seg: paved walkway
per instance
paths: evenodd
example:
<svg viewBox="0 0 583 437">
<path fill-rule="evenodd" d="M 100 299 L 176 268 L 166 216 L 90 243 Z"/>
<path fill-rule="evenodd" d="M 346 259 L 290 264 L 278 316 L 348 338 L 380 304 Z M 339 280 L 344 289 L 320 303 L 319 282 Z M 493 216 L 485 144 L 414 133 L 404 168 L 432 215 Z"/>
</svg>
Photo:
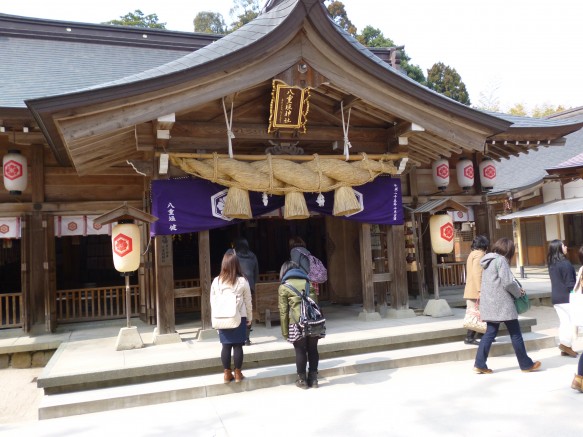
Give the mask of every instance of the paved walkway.
<svg viewBox="0 0 583 437">
<path fill-rule="evenodd" d="M 71 325 L 58 332 L 59 340 L 78 346 L 75 350 L 81 353 L 90 343 L 94 349 L 96 342 L 106 346 L 97 363 L 94 358 L 82 360 L 83 354 L 78 355 L 79 359 L 69 360 L 69 365 L 79 368 L 84 368 L 92 365 L 106 368 L 112 364 L 107 364 L 110 359 L 123 361 L 122 365 L 130 365 L 138 356 L 147 357 L 147 361 L 163 359 L 167 360 L 180 348 L 191 353 L 194 347 L 199 358 L 205 349 L 215 360 L 220 349 L 217 341 L 207 341 L 199 342 L 194 340 L 198 328 L 191 326 L 181 329 L 181 336 L 184 341 L 178 345 L 165 345 L 120 353 L 112 350 L 120 325 L 120 320 L 103 324 L 97 329 L 81 324 Z M 2 369 L 0 373 L 0 382 L 2 386 L 0 393 L 0 423 L 35 421 L 38 402 L 43 391 L 37 388 L 34 378 L 39 376 L 48 369 Z M 248 354 L 251 350 L 271 350 L 274 344 L 281 344 L 288 350 L 292 350 L 279 336 L 279 325 L 269 329 L 259 325 L 254 333 L 255 345 L 246 349 Z M 554 309 L 547 307 L 533 307 L 526 316 L 537 318 L 537 324 L 532 330 L 553 336 L 556 331 L 557 321 Z M 417 317 L 413 319 L 390 320 L 395 329 L 411 332 L 418 328 L 418 324 L 445 324 L 448 320 L 426 317 Z M 338 325 L 332 330 L 334 334 L 327 337 L 326 343 L 333 342 L 335 336 L 340 339 L 348 334 L 352 340 L 359 341 L 355 318 Z M 548 277 L 531 275 L 522 281 L 527 289 L 533 293 L 548 293 Z M 0 347 L 8 342 L 15 344 L 31 341 L 39 341 L 36 337 L 9 336 L 4 332 L 4 338 L 0 338 Z M 151 342 L 152 326 L 146 326 L 141 328 L 143 338 L 145 343 Z M 369 323 L 368 328 L 373 330 L 387 322 L 384 318 L 382 322 Z M 459 320 L 462 310 L 458 309 L 456 319 Z M 67 372 L 67 368 L 61 368 L 63 373 Z M 53 341 L 58 337 L 52 336 Z"/>
<path fill-rule="evenodd" d="M 460 361 L 326 378 L 319 389 L 300 390 L 291 384 L 277 387 L 214 397 L 86 415 L 0 426 L 0 435 L 44 436 L 63 435 L 78 436 L 128 435 L 143 436 L 265 436 L 360 436 L 469 436 L 474 437 L 513 436 L 545 437 L 555 435 L 563 437 L 580 437 L 583 433 L 580 410 L 583 395 L 569 388 L 577 360 L 561 356 L 554 348 L 538 351 L 531 356 L 543 362 L 542 371 L 525 375 L 518 371 L 514 356 L 492 357 L 488 365 L 495 370 L 493 375 L 476 375 L 471 370 L 473 361 Z M 312 418 L 299 427 L 297 418 L 303 408 L 310 409 Z M 537 315 L 551 318 L 552 308 L 534 308 Z M 583 337 L 576 342 L 577 349 L 583 348 Z"/>
</svg>

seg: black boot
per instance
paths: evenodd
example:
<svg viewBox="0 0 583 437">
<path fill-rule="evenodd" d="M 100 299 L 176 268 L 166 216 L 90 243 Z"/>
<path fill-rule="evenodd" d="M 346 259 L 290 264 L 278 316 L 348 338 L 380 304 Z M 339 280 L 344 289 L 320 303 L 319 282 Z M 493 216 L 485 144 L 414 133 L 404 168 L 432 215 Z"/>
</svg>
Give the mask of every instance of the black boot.
<svg viewBox="0 0 583 437">
<path fill-rule="evenodd" d="M 298 378 L 296 381 L 296 386 L 303 389 L 307 389 L 308 387 L 306 379 L 306 374 L 305 372 L 303 373 L 299 373 L 297 374 Z"/>
<path fill-rule="evenodd" d="M 318 382 L 318 372 L 319 371 L 315 370 L 314 371 L 310 370 L 308 373 L 308 378 L 307 383 L 308 387 L 314 388 L 318 388 L 319 387 Z"/>
<path fill-rule="evenodd" d="M 470 345 L 479 345 L 479 341 L 475 338 L 477 333 L 475 332 L 477 331 L 468 330 L 466 336 L 465 340 L 464 338 L 464 343 Z"/>
</svg>

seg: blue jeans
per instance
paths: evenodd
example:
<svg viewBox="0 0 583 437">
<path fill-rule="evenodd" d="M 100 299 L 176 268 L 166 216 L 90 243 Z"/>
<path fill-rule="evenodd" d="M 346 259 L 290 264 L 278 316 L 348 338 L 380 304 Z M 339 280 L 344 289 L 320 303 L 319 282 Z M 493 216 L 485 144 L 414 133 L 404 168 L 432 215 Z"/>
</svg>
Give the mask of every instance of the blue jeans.
<svg viewBox="0 0 583 437">
<path fill-rule="evenodd" d="M 583 375 L 583 354 L 581 354 L 579 358 L 578 366 L 578 370 L 577 374 L 579 375 Z"/>
<path fill-rule="evenodd" d="M 519 323 L 517 319 L 505 321 L 504 322 L 510 334 L 512 344 L 521 370 L 527 369 L 533 366 L 534 362 L 527 354 Z M 486 363 L 492 343 L 498 333 L 501 322 L 487 322 L 487 328 L 486 332 L 481 339 L 479 345 L 475 360 L 475 367 L 484 369 L 488 367 Z"/>
</svg>

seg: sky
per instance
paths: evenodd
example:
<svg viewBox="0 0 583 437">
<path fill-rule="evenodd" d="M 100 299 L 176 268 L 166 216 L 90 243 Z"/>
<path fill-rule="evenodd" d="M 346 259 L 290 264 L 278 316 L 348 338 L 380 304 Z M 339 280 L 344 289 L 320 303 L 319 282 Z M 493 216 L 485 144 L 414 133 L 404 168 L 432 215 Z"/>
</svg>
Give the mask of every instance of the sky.
<svg viewBox="0 0 583 437">
<path fill-rule="evenodd" d="M 529 111 L 543 105 L 571 107 L 583 106 L 583 87 L 577 82 L 583 74 L 583 56 L 580 51 L 583 34 L 581 19 L 583 4 L 580 0 L 450 0 L 343 0 L 348 17 L 360 32 L 367 24 L 380 29 L 384 36 L 391 39 L 398 45 L 403 45 L 412 63 L 420 66 L 425 73 L 437 61 L 456 69 L 467 88 L 473 107 L 487 101 L 497 101 L 504 112 L 520 102 Z M 228 25 L 235 20 L 230 14 L 234 0 L 171 0 L 164 2 L 156 0 L 0 0 L 0 13 L 30 17 L 94 23 L 109 21 L 139 9 L 146 15 L 155 14 L 168 30 L 193 32 L 193 19 L 199 11 L 220 12 Z"/>
</svg>

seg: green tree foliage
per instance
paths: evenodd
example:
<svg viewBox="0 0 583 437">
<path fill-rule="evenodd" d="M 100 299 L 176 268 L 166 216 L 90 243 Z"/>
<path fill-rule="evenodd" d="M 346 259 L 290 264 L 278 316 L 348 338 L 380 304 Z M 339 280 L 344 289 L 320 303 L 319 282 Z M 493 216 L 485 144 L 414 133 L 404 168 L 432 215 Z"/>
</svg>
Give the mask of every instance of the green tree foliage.
<svg viewBox="0 0 583 437">
<path fill-rule="evenodd" d="M 101 24 L 105 24 L 127 26 L 145 28 L 162 29 L 166 29 L 166 23 L 159 23 L 157 14 L 153 14 L 145 15 L 141 10 L 137 9 L 133 12 L 129 12 L 127 15 L 122 16 L 117 20 L 111 20 L 107 22 Z"/>
<path fill-rule="evenodd" d="M 427 72 L 427 81 L 426 85 L 431 89 L 463 104 L 470 105 L 469 95 L 464 84 L 461 80 L 460 76 L 455 69 L 445 65 L 441 62 L 440 62 L 433 65 Z"/>
<path fill-rule="evenodd" d="M 360 34 L 356 35 L 356 39 L 362 44 L 367 47 L 396 47 L 396 44 L 389 38 L 385 37 L 380 29 L 371 27 L 370 25 L 364 28 Z M 425 77 L 421 68 L 417 65 L 410 63 L 410 58 L 404 49 L 400 51 L 401 67 L 410 78 L 422 84 L 425 84 Z"/>
<path fill-rule="evenodd" d="M 194 27 L 194 31 L 197 32 L 215 34 L 227 34 L 227 27 L 224 20 L 222 14 L 215 12 L 206 11 L 202 11 L 197 14 L 193 21 Z"/>
<path fill-rule="evenodd" d="M 353 36 L 356 37 L 357 29 L 348 18 L 344 4 L 340 1 L 331 1 L 327 8 L 332 18 L 336 24 Z"/>
<path fill-rule="evenodd" d="M 555 106 L 547 104 L 549 103 L 545 103 L 541 105 L 536 105 L 533 109 L 531 115 L 533 117 L 539 118 L 543 118 L 553 114 L 569 109 L 561 105 Z"/>
<path fill-rule="evenodd" d="M 528 116 L 527 111 L 525 107 L 522 103 L 516 103 L 513 107 L 509 109 L 508 113 L 512 115 L 521 116 Z"/>
<path fill-rule="evenodd" d="M 232 32 L 236 30 L 256 18 L 259 14 L 261 7 L 259 0 L 233 0 L 233 8 L 231 8 L 230 13 L 231 17 L 237 17 L 237 20 L 232 23 L 229 32 Z"/>
</svg>

